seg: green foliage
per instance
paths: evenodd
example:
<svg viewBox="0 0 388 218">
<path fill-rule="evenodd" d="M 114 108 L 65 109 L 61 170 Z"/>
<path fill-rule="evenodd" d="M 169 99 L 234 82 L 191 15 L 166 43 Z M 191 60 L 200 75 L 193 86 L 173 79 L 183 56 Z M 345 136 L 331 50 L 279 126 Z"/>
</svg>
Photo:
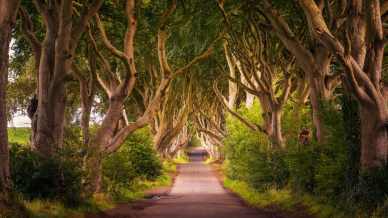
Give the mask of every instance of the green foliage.
<svg viewBox="0 0 388 218">
<path fill-rule="evenodd" d="M 17 144 L 24 145 L 28 144 L 30 139 L 31 133 L 31 129 L 29 128 L 22 128 L 16 127 L 18 128 L 8 128 L 8 139 L 9 143 L 13 144 Z"/>
<path fill-rule="evenodd" d="M 162 173 L 162 165 L 154 149 L 153 149 L 151 136 L 148 128 L 144 128 L 137 131 L 129 137 L 118 151 L 104 159 L 103 163 L 104 181 L 104 186 L 107 191 L 117 197 L 124 195 L 127 190 L 134 186 L 137 180 L 137 179 L 156 180 Z"/>
<path fill-rule="evenodd" d="M 22 194 L 25 199 L 48 199 L 61 201 L 70 206 L 79 204 L 82 201 L 81 194 L 82 183 L 81 182 L 83 173 L 80 164 L 82 160 L 75 151 L 63 149 L 51 158 L 44 158 L 30 149 L 16 144 L 11 147 L 10 152 L 11 173 L 15 191 Z"/>
<path fill-rule="evenodd" d="M 86 217 L 85 213 L 91 214 L 92 213 L 97 213 L 114 207 L 112 200 L 104 194 L 96 194 L 93 198 L 88 200 L 77 207 L 70 207 L 72 208 L 67 207 L 62 203 L 57 201 L 41 200 L 37 199 L 30 201 L 25 200 L 23 203 L 29 213 L 29 217 L 34 218 L 60 218 L 77 217 L 81 218 Z"/>
<path fill-rule="evenodd" d="M 327 136 L 326 142 L 319 144 L 313 140 L 307 145 L 298 144 L 298 133 L 301 128 L 310 126 L 310 113 L 308 109 L 295 115 L 294 105 L 287 105 L 283 115 L 283 121 L 284 133 L 287 137 L 287 149 L 280 151 L 274 151 L 268 148 L 268 139 L 262 134 L 252 132 L 236 119 L 228 117 L 226 122 L 228 133 L 225 143 L 226 160 L 224 164 L 227 178 L 225 185 L 238 193 L 249 202 L 257 206 L 263 206 L 274 203 L 286 208 L 288 207 L 280 202 L 275 201 L 276 196 L 268 192 L 282 193 L 286 190 L 292 191 L 286 201 L 303 204 L 313 213 L 321 217 L 385 217 L 387 210 L 388 184 L 388 166 L 359 173 L 359 127 L 358 108 L 355 102 L 343 95 L 339 102 L 321 103 L 321 110 Z M 250 109 L 242 108 L 239 112 L 245 117 L 255 122 L 260 122 L 260 108 L 256 105 Z"/>
<path fill-rule="evenodd" d="M 286 163 L 283 157 L 283 153 L 279 151 L 274 152 L 269 150 L 269 143 L 268 139 L 264 134 L 251 131 L 243 124 L 231 117 L 227 117 L 227 127 L 228 135 L 224 142 L 227 161 L 226 160 L 227 177 L 238 180 L 245 181 L 250 185 L 257 189 L 267 189 L 271 187 L 281 187 L 285 186 L 289 175 Z M 259 122 L 260 118 L 260 107 L 256 104 L 250 109 L 244 108 L 240 109 L 240 113 L 247 118 L 254 122 Z"/>
<path fill-rule="evenodd" d="M 384 202 L 388 197 L 388 165 L 384 165 L 386 166 L 380 168 L 367 170 L 360 173 L 360 177 L 358 185 L 356 189 L 355 196 L 357 202 L 359 202 L 362 207 L 366 209 L 370 208 L 374 208 L 384 203 Z"/>
<path fill-rule="evenodd" d="M 319 144 L 313 141 L 310 145 L 288 144 L 289 148 L 287 160 L 291 174 L 290 183 L 294 190 L 302 192 L 314 193 L 323 197 L 332 197 L 337 198 L 346 188 L 346 174 L 348 157 L 349 157 L 348 147 L 345 142 L 345 131 L 342 116 L 342 112 L 334 105 L 322 105 L 322 111 L 327 134 L 328 134 L 326 142 L 322 144 Z"/>
<path fill-rule="evenodd" d="M 194 135 L 191 139 L 189 144 L 191 148 L 192 147 L 198 147 L 202 146 L 200 139 L 196 136 Z"/>
<path fill-rule="evenodd" d="M 360 128 L 361 124 L 359 113 L 358 103 L 348 94 L 344 93 L 340 98 L 342 111 L 345 130 L 344 129 L 345 139 L 345 143 L 348 147 L 349 157 L 348 157 L 346 181 L 347 184 L 352 187 L 356 185 L 358 181 L 360 165 L 361 147 L 361 132 Z"/>
<path fill-rule="evenodd" d="M 287 161 L 290 173 L 290 184 L 293 189 L 297 191 L 304 192 L 308 192 L 312 193 L 314 189 L 315 185 L 315 167 L 317 163 L 318 155 L 315 151 L 313 147 L 309 146 L 310 147 L 306 147 L 299 149 L 294 149 L 290 151 L 287 156 Z"/>
</svg>

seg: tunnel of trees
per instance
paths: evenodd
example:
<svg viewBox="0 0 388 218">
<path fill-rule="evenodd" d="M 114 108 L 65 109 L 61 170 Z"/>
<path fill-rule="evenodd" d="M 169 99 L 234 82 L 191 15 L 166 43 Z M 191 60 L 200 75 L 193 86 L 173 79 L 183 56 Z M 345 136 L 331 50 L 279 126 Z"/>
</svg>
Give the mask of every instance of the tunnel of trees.
<svg viewBox="0 0 388 218">
<path fill-rule="evenodd" d="M 242 185 L 257 193 L 276 192 L 298 197 L 296 205 L 324 205 L 320 213 L 312 211 L 317 217 L 388 217 L 388 72 L 388 1 L 384 0 L 188 0 L 0 0 L 0 215 L 25 217 L 26 203 L 38 199 L 56 200 L 74 208 L 101 193 L 118 197 L 132 191 L 125 188 L 134 185 L 139 178 L 152 181 L 165 174 L 165 163 L 182 156 L 188 147 L 199 145 L 206 149 L 211 161 L 222 164 L 225 186 L 237 192 Z M 32 121 L 24 142 L 14 142 L 7 124 L 18 114 L 27 115 Z"/>
</svg>

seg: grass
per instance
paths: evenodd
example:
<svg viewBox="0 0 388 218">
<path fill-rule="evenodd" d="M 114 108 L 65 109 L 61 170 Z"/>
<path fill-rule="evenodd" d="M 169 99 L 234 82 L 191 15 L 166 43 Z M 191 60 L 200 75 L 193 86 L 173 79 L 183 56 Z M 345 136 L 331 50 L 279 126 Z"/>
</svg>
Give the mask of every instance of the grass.
<svg viewBox="0 0 388 218">
<path fill-rule="evenodd" d="M 172 185 L 173 179 L 172 175 L 176 173 L 176 164 L 171 161 L 165 161 L 163 164 L 163 174 L 153 181 L 138 179 L 133 186 L 122 190 L 120 198 L 113 198 L 105 194 L 100 194 L 96 195 L 91 199 L 85 203 L 75 208 L 68 208 L 59 202 L 38 200 L 28 201 L 23 201 L 26 208 L 32 218 L 84 218 L 87 213 L 97 213 L 112 208 L 114 208 L 115 204 L 122 202 L 130 202 L 144 198 L 145 194 L 145 191 L 158 187 L 163 187 Z"/>
<path fill-rule="evenodd" d="M 236 193 L 246 201 L 250 205 L 255 207 L 266 208 L 271 206 L 276 205 L 285 210 L 292 210 L 296 205 L 300 203 L 298 200 L 294 199 L 290 191 L 288 190 L 282 190 L 270 189 L 265 192 L 260 192 L 252 188 L 246 183 L 241 181 L 237 181 L 228 179 L 224 179 L 224 186 L 232 191 Z"/>
<path fill-rule="evenodd" d="M 293 193 L 290 189 L 286 188 L 281 189 L 271 188 L 265 191 L 259 191 L 249 186 L 246 182 L 235 180 L 228 178 L 224 175 L 225 165 L 214 163 L 212 165 L 216 170 L 218 172 L 225 187 L 240 197 L 249 205 L 253 207 L 264 209 L 274 212 L 279 211 L 279 210 L 288 214 L 298 214 L 298 217 L 334 218 L 368 218 L 363 215 L 356 216 L 352 215 L 347 215 L 342 211 L 330 205 L 326 202 L 321 202 L 312 196 L 305 194 L 301 194 L 301 195 Z M 381 217 L 373 217 L 377 218 Z"/>
<path fill-rule="evenodd" d="M 13 128 L 8 128 L 8 138 L 10 143 L 13 144 L 19 144 L 23 145 L 28 144 L 31 134 L 31 129 L 29 128 L 20 127 L 17 127 Z"/>
<path fill-rule="evenodd" d="M 154 180 L 145 180 L 140 178 L 134 182 L 132 186 L 128 188 L 121 188 L 118 190 L 120 193 L 114 197 L 115 202 L 131 202 L 142 199 L 145 197 L 145 191 L 156 188 L 161 187 L 167 187 L 172 185 L 173 179 L 173 174 L 175 174 L 176 170 L 176 166 L 175 162 L 171 161 L 164 161 L 163 164 L 163 174 L 156 179 Z"/>
<path fill-rule="evenodd" d="M 71 208 L 65 207 L 62 203 L 53 201 L 34 200 L 32 201 L 24 201 L 24 205 L 32 218 L 84 218 L 86 213 L 94 213 L 114 207 L 113 201 L 107 196 L 103 194 L 99 194 L 94 196 L 91 200 L 88 201 L 76 208 Z"/>
<path fill-rule="evenodd" d="M 387 199 L 386 204 L 377 209 L 372 216 L 367 215 L 359 209 L 350 213 L 343 210 L 339 207 L 337 207 L 341 202 L 337 205 L 331 204 L 318 199 L 310 195 L 305 194 L 301 195 L 297 195 L 287 188 L 283 189 L 278 189 L 272 188 L 262 192 L 257 191 L 244 182 L 233 180 L 226 178 L 224 181 L 224 186 L 241 197 L 246 203 L 254 207 L 275 210 L 279 210 L 289 213 L 300 213 L 300 210 L 304 210 L 306 214 L 314 217 L 321 218 L 379 218 L 388 217 L 388 201 Z"/>
<path fill-rule="evenodd" d="M 184 164 L 189 162 L 189 159 L 186 153 L 183 153 L 177 156 L 177 157 L 173 159 L 173 162 L 176 164 Z"/>
</svg>

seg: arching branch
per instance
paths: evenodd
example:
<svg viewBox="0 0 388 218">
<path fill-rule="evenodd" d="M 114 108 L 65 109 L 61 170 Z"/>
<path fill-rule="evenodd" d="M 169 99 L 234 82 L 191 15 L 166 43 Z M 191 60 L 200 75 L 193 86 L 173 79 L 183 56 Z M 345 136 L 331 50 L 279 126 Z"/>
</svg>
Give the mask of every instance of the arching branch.
<svg viewBox="0 0 388 218">
<path fill-rule="evenodd" d="M 214 91 L 217 97 L 217 98 L 228 112 L 235 117 L 249 128 L 254 131 L 259 131 L 265 133 L 266 133 L 265 129 L 262 127 L 256 124 L 251 123 L 251 122 L 246 119 L 229 107 L 228 106 L 227 101 L 225 98 L 218 89 L 217 84 L 218 83 L 214 83 L 213 88 Z"/>
</svg>

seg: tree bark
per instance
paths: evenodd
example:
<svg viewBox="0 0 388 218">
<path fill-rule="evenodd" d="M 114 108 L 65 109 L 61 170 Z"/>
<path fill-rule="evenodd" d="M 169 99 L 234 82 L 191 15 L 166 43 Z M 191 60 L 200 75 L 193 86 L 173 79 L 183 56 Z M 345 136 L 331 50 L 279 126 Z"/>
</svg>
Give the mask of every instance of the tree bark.
<svg viewBox="0 0 388 218">
<path fill-rule="evenodd" d="M 235 105 L 237 98 L 238 93 L 238 89 L 237 84 L 231 81 L 229 81 L 228 86 L 229 86 L 228 101 L 228 106 L 232 109 Z M 236 79 L 236 68 L 235 64 L 232 60 L 231 53 L 230 55 L 229 49 L 227 45 L 227 42 L 224 42 L 224 48 L 225 58 L 226 58 L 229 70 L 230 76 L 231 77 Z"/>
<path fill-rule="evenodd" d="M 48 4 L 44 1 L 34 0 L 35 5 L 42 16 L 46 29 L 46 34 L 42 46 L 40 57 L 39 69 L 37 121 L 37 129 L 33 139 L 33 145 L 39 153 L 46 157 L 50 156 L 58 149 L 62 147 L 63 143 L 64 122 L 66 93 L 65 86 L 65 78 L 71 71 L 72 62 L 74 57 L 79 40 L 82 34 L 85 30 L 88 22 L 97 12 L 102 4 L 103 0 L 96 0 L 86 6 L 78 21 L 74 23 L 73 10 L 73 0 L 62 1 L 57 4 Z"/>
<path fill-rule="evenodd" d="M 374 113 L 379 113 L 376 111 L 374 111 L 369 108 L 361 107 L 360 111 L 361 123 L 361 165 L 363 169 L 379 166 L 387 161 L 387 130 L 382 127 L 380 122 L 374 116 L 370 116 Z"/>
<path fill-rule="evenodd" d="M 101 191 L 102 168 L 101 164 L 103 152 L 103 146 L 109 144 L 114 135 L 115 130 L 119 120 L 121 119 L 124 99 L 111 99 L 110 101 L 108 110 L 104 118 L 100 127 L 97 131 L 94 138 L 90 141 L 88 150 L 88 154 L 87 169 L 89 169 L 88 189 L 87 192 L 92 193 L 97 193 Z"/>
<path fill-rule="evenodd" d="M 285 20 L 276 9 L 275 10 L 270 2 L 266 0 L 262 2 L 264 7 L 262 11 L 271 24 L 274 31 L 285 47 L 295 56 L 297 64 L 304 72 L 310 83 L 310 99 L 312 107 L 313 117 L 313 122 L 316 129 L 316 137 L 319 142 L 324 142 L 326 137 L 324 121 L 323 120 L 321 107 L 323 102 L 330 97 L 335 86 L 335 80 L 330 81 L 330 83 L 326 83 L 328 75 L 331 59 L 328 53 L 328 49 L 323 47 L 318 41 L 314 47 L 315 55 L 300 42 L 290 28 Z"/>
<path fill-rule="evenodd" d="M 89 77 L 88 78 L 83 76 L 81 70 L 75 65 L 73 65 L 74 77 L 79 81 L 81 110 L 81 119 L 80 124 L 82 133 L 83 141 L 84 146 L 88 146 L 90 138 L 90 133 L 89 128 L 90 118 L 93 102 L 95 96 L 96 82 L 96 60 L 93 52 L 89 51 L 89 58 L 88 60 L 90 69 L 88 73 Z"/>
<path fill-rule="evenodd" d="M 275 109 L 274 111 L 273 109 L 271 116 L 271 120 L 272 124 L 273 132 L 271 135 L 272 140 L 275 148 L 282 148 L 284 145 L 284 141 L 282 133 L 281 116 L 281 110 L 279 109 Z"/>
<path fill-rule="evenodd" d="M 354 22 L 350 22 L 349 28 L 353 28 L 362 19 L 362 23 L 367 23 L 365 39 L 363 34 L 354 34 L 350 36 L 345 46 L 330 32 L 322 15 L 315 2 L 311 0 L 299 0 L 299 4 L 302 6 L 310 28 L 312 30 L 314 37 L 318 40 L 334 54 L 345 68 L 344 80 L 346 85 L 355 97 L 359 103 L 360 108 L 361 130 L 361 165 L 363 169 L 368 169 L 378 167 L 387 163 L 388 135 L 388 110 L 381 85 L 381 76 L 385 42 L 380 11 L 380 0 L 371 0 L 363 8 L 362 1 L 352 1 L 349 8 L 358 12 L 349 17 Z M 349 55 L 349 49 L 353 49 L 352 44 L 356 51 Z M 364 54 L 367 47 L 367 51 L 365 62 L 364 59 Z M 353 16 L 355 14 L 360 16 Z"/>
<path fill-rule="evenodd" d="M 20 1 L 16 0 L 12 1 L 6 0 L 0 0 L 0 69 L 0 208 L 2 208 L 2 204 L 6 203 L 10 200 L 11 184 L 9 164 L 8 134 L 7 133 L 7 116 L 6 93 L 6 88 L 8 80 L 9 46 L 11 39 L 12 30 L 15 24 L 16 17 Z"/>
</svg>

